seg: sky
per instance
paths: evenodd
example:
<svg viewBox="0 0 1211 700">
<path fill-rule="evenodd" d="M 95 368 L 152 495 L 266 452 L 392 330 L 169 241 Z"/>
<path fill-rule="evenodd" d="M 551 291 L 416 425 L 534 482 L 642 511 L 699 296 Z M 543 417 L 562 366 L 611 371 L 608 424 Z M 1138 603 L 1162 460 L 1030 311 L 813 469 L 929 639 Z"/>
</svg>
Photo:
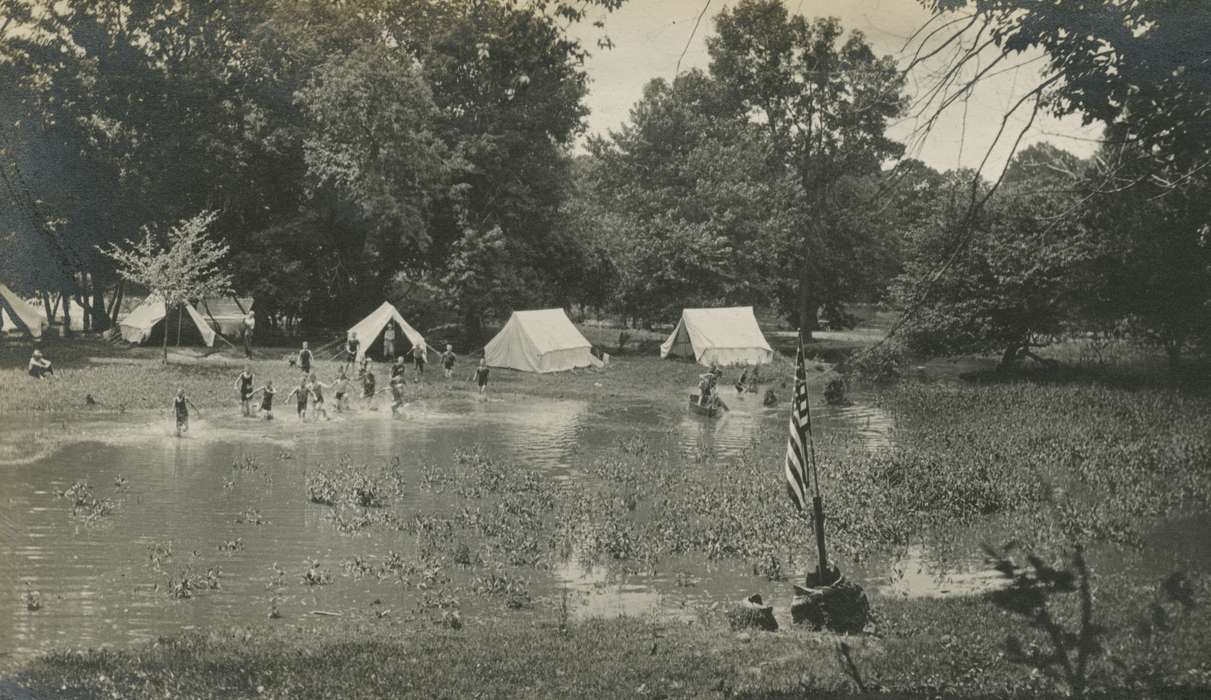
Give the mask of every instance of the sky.
<svg viewBox="0 0 1211 700">
<path fill-rule="evenodd" d="M 680 57 L 681 72 L 697 67 L 705 70 L 709 64 L 705 38 L 714 32 L 714 16 L 724 7 L 734 6 L 738 0 L 711 0 L 696 33 L 692 29 L 708 0 L 630 0 L 614 13 L 594 12 L 590 19 L 604 19 L 605 30 L 594 28 L 588 21 L 574 27 L 572 31 L 592 53 L 585 66 L 590 79 L 588 134 L 604 135 L 627 120 L 629 109 L 641 96 L 643 86 L 654 77 L 673 78 Z M 1038 81 L 1043 63 L 1037 54 L 1026 54 L 998 67 L 985 78 L 967 101 L 954 104 L 927 134 L 922 135 L 921 120 L 909 116 L 890 127 L 891 136 L 909 145 L 909 154 L 938 169 L 979 166 L 995 137 L 1005 111 Z M 790 11 L 809 17 L 837 16 L 847 30 L 861 30 L 878 55 L 891 55 L 906 66 L 915 47 L 905 49 L 906 40 L 930 17 L 916 0 L 783 0 Z M 1022 146 L 1045 140 L 1085 158 L 1094 152 L 1101 130 L 1098 125 L 1082 126 L 1079 116 L 1061 119 L 1040 115 L 1022 142 Z M 1020 109 L 991 153 L 984 174 L 997 173 L 1010 155 L 1013 140 L 1028 120 L 1028 109 Z M 908 90 L 910 97 L 924 92 L 942 59 L 909 75 Z M 597 48 L 595 42 L 604 33 L 615 44 L 611 50 Z"/>
</svg>

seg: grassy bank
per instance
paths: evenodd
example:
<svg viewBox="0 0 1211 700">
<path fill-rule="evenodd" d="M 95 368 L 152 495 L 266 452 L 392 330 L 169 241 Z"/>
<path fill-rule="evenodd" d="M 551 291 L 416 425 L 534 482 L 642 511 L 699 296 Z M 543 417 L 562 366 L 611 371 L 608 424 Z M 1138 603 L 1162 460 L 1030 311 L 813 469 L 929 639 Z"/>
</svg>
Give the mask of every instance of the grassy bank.
<svg viewBox="0 0 1211 700">
<path fill-rule="evenodd" d="M 300 627 L 248 628 L 182 636 L 135 650 L 53 654 L 40 659 L 16 678 L 18 683 L 48 697 L 260 697 L 280 698 L 477 697 L 978 697 L 1045 697 L 1062 695 L 1063 686 L 1012 661 L 1005 652 L 1010 637 L 1031 648 L 1045 649 L 1048 643 L 981 598 L 951 600 L 880 601 L 877 634 L 846 638 L 794 629 L 771 633 L 734 633 L 716 616 L 707 615 L 693 624 L 665 624 L 633 619 L 602 620 L 563 625 L 553 612 L 540 621 L 473 624 L 461 628 L 417 626 L 354 626 L 338 632 Z M 1170 603 L 1159 604 L 1170 616 L 1166 629 L 1146 637 L 1137 631 L 1152 624 L 1148 604 L 1157 594 L 1156 587 L 1099 587 L 1098 622 L 1110 631 L 1102 641 L 1108 651 L 1088 670 L 1092 697 L 1204 698 L 1211 689 L 1211 669 L 1204 654 L 1210 643 L 1207 606 L 1184 610 Z"/>
<path fill-rule="evenodd" d="M 253 361 L 228 351 L 207 355 L 194 351 L 173 352 L 166 366 L 155 348 L 119 348 L 95 338 L 79 338 L 68 341 L 54 339 L 43 344 L 44 352 L 55 362 L 56 377 L 42 381 L 32 380 L 25 371 L 29 348 L 8 342 L 0 369 L 0 385 L 14 389 L 0 393 L 0 414 L 11 412 L 73 413 L 84 409 L 86 394 L 99 403 L 91 412 L 150 410 L 167 411 L 178 387 L 183 387 L 199 409 L 239 410 L 233 383 L 244 366 L 251 367 L 258 386 L 270 378 L 279 392 L 279 402 L 299 381 L 301 374 L 284 359 L 288 349 L 260 349 Z M 511 394 L 558 398 L 642 398 L 679 397 L 696 384 L 703 367 L 685 360 L 661 360 L 656 354 L 631 351 L 612 358 L 608 367 L 542 375 L 494 368 L 489 387 L 494 394 Z M 436 362 L 428 364 L 421 383 L 409 364 L 407 397 L 410 401 L 470 394 L 475 389 L 469 380 L 478 359 L 461 356 L 453 380 L 446 380 Z M 318 359 L 312 367 L 322 381 L 331 382 L 336 376 L 341 363 Z M 782 381 L 792 376 L 791 363 L 779 356 L 765 375 Z M 377 361 L 374 366 L 379 388 L 385 387 L 389 365 Z M 724 380 L 734 380 L 738 373 L 729 371 Z"/>
</svg>

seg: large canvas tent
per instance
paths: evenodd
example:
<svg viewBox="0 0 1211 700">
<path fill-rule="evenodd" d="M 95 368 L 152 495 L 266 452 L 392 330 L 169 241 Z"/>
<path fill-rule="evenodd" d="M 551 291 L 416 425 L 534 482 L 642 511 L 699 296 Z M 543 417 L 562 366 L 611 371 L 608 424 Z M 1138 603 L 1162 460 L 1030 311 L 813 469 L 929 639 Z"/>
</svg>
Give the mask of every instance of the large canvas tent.
<svg viewBox="0 0 1211 700">
<path fill-rule="evenodd" d="M 254 299 L 250 297 L 216 297 L 203 299 L 198 305 L 197 310 L 213 329 L 226 336 L 239 336 L 243 330 L 243 320 L 247 313 L 252 310 Z"/>
<path fill-rule="evenodd" d="M 144 343 L 150 338 L 156 326 L 168 316 L 167 304 L 157 295 L 152 295 L 119 322 L 122 339 L 132 343 Z M 191 304 L 185 303 L 184 308 L 192 322 L 192 326 L 199 334 L 203 343 L 208 347 L 213 347 L 216 333 Z M 163 332 L 172 332 L 166 327 Z"/>
<path fill-rule="evenodd" d="M 349 329 L 349 333 L 355 333 L 359 343 L 358 359 L 360 360 L 370 349 L 382 334 L 387 325 L 392 322 L 396 323 L 402 332 L 407 344 L 397 341 L 397 354 L 404 354 L 399 351 L 411 346 L 419 345 L 426 348 L 426 360 L 428 355 L 428 349 L 423 336 L 410 325 L 390 302 L 384 301 L 381 305 L 353 327 Z"/>
<path fill-rule="evenodd" d="M 16 294 L 4 284 L 0 282 L 0 326 L 4 332 L 23 330 L 27 332 L 34 338 L 39 338 L 44 328 L 48 327 L 48 322 L 44 314 Z"/>
<path fill-rule="evenodd" d="M 756 365 L 770 363 L 773 358 L 773 352 L 758 325 L 751 306 L 726 308 L 684 309 L 681 318 L 673 332 L 661 346 L 661 357 L 678 356 L 692 356 L 699 364 L 710 366 Z"/>
<path fill-rule="evenodd" d="M 483 349 L 488 366 L 501 367 L 534 372 L 553 372 L 592 366 L 600 367 L 603 363 L 590 352 L 591 345 L 570 321 L 562 308 L 514 312 L 504 327 Z"/>
</svg>

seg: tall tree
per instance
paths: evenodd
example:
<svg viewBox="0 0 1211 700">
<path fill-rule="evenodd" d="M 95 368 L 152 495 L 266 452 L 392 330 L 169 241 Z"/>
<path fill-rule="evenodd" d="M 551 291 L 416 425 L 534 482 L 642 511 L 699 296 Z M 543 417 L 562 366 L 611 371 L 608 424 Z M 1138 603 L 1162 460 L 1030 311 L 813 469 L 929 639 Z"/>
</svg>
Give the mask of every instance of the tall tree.
<svg viewBox="0 0 1211 700">
<path fill-rule="evenodd" d="M 796 310 L 800 329 L 809 334 L 815 327 L 820 305 L 837 303 L 846 287 L 844 277 L 855 274 L 866 263 L 860 250 L 875 242 L 855 240 L 863 230 L 845 225 L 858 201 L 843 186 L 849 177 L 878 177 L 884 163 L 903 154 L 903 146 L 886 136 L 887 124 L 904 110 L 904 78 L 891 57 L 877 57 L 860 32 L 851 32 L 847 38 L 836 18 L 809 20 L 789 13 L 780 0 L 742 0 L 735 8 L 722 11 L 716 19 L 717 34 L 707 39 L 712 74 L 733 111 L 765 128 L 784 165 L 799 178 L 802 195 L 797 206 L 801 219 L 796 237 L 778 246 L 782 271 L 797 281 L 796 299 L 780 298 L 784 308 Z M 829 251 L 845 249 L 848 254 L 835 256 Z"/>
<path fill-rule="evenodd" d="M 632 108 L 629 122 L 608 138 L 589 141 L 596 166 L 583 174 L 593 179 L 585 189 L 595 201 L 595 210 L 602 213 L 600 238 L 605 241 L 620 280 L 614 308 L 633 319 L 647 321 L 668 317 L 685 305 L 714 305 L 722 303 L 759 303 L 768 299 L 769 283 L 764 264 L 764 248 L 791 228 L 787 203 L 796 199 L 797 183 L 775 164 L 768 138 L 761 130 L 721 109 L 717 84 L 698 70 L 678 76 L 671 85 L 659 78 L 646 85 L 643 98 Z"/>
<path fill-rule="evenodd" d="M 167 310 L 180 312 L 184 305 L 201 299 L 230 294 L 232 277 L 225 267 L 229 247 L 210 236 L 209 229 L 218 217 L 214 212 L 204 212 L 170 227 L 161 236 L 149 228 L 145 229 L 143 238 L 136 242 L 127 241 L 124 246 L 113 243 L 99 249 L 100 253 L 114 261 L 123 279 L 146 288 L 164 302 Z M 166 364 L 168 331 L 164 329 L 163 360 Z"/>
</svg>

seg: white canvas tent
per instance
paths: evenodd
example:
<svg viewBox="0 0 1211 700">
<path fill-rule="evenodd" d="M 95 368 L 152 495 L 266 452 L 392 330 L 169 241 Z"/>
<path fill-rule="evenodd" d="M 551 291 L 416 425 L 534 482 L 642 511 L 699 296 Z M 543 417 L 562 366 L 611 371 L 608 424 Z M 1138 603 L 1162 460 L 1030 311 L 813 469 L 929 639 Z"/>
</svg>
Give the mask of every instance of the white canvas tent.
<svg viewBox="0 0 1211 700">
<path fill-rule="evenodd" d="M 553 372 L 591 366 L 600 367 L 603 363 L 590 352 L 591 345 L 570 321 L 562 309 L 551 309 L 514 312 L 504 327 L 484 348 L 484 355 L 489 366 L 536 372 Z"/>
<path fill-rule="evenodd" d="M 204 299 L 200 302 L 197 308 L 200 314 L 212 328 L 226 336 L 239 336 L 243 329 L 243 321 L 248 311 L 252 310 L 254 299 L 250 297 L 215 297 Z"/>
<path fill-rule="evenodd" d="M 661 346 L 661 357 L 678 356 L 693 356 L 699 364 L 710 366 L 756 365 L 770 363 L 773 358 L 773 352 L 759 328 L 751 306 L 707 309 L 684 309 L 680 320 L 673 332 Z"/>
<path fill-rule="evenodd" d="M 153 329 L 169 314 L 165 303 L 158 295 L 150 295 L 146 300 L 119 322 L 121 335 L 128 343 L 143 343 L 151 336 Z M 213 347 L 216 333 L 191 304 L 185 304 L 184 307 L 206 346 Z"/>
<path fill-rule="evenodd" d="M 4 332 L 26 330 L 33 338 L 39 338 L 42 334 L 43 329 L 49 325 L 45 316 L 36 308 L 21 298 L 5 285 L 0 282 L 0 326 Z"/>
<path fill-rule="evenodd" d="M 410 325 L 390 302 L 384 301 L 381 305 L 356 325 L 349 329 L 349 333 L 355 333 L 359 343 L 358 361 L 360 360 L 383 332 L 389 322 L 394 321 L 402 331 L 404 336 L 413 347 L 419 345 L 426 348 L 426 360 L 428 356 L 428 349 L 423 336 Z"/>
</svg>

